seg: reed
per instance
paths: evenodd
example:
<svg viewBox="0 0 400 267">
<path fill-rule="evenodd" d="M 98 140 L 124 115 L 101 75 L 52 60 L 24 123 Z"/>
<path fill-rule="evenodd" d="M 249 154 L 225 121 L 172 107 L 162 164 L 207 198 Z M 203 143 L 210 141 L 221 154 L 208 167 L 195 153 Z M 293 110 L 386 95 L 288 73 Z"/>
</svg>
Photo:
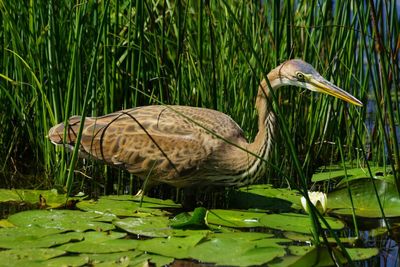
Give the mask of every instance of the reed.
<svg viewBox="0 0 400 267">
<path fill-rule="evenodd" d="M 399 16 L 395 3 L 383 1 L 356 2 L 346 1 L 338 5 L 331 1 L 322 3 L 302 1 L 243 2 L 239 1 L 111 1 L 107 9 L 107 1 L 59 1 L 48 0 L 25 3 L 18 1 L 3 1 L 0 5 L 0 49 L 0 122 L 5 125 L 0 132 L 0 148 L 1 170 L 3 174 L 12 172 L 45 174 L 40 177 L 61 186 L 67 185 L 67 174 L 75 169 L 82 170 L 89 165 L 69 165 L 71 155 L 53 148 L 45 137 L 50 125 L 66 120 L 72 114 L 99 115 L 125 108 L 156 103 L 191 105 L 217 109 L 229 114 L 245 129 L 247 137 L 253 138 L 256 131 L 256 115 L 253 106 L 258 83 L 272 67 L 289 58 L 302 58 L 315 66 L 325 76 L 363 101 L 366 107 L 360 110 L 323 95 L 315 99 L 313 95 L 296 90 L 281 90 L 276 97 L 282 137 L 277 139 L 269 171 L 263 182 L 309 188 L 309 178 L 318 166 L 339 161 L 342 154 L 337 146 L 337 140 L 341 141 L 344 158 L 360 165 L 366 159 L 391 166 L 395 171 L 397 184 L 399 189 L 399 138 L 396 134 L 400 117 L 398 87 L 400 83 L 399 70 Z M 114 170 L 96 167 L 97 172 L 84 170 L 87 175 L 111 178 Z M 81 180 L 75 178 L 74 189 L 79 190 Z M 132 191 L 136 190 L 136 182 L 130 181 Z M 36 186 L 42 186 L 39 179 Z"/>
</svg>

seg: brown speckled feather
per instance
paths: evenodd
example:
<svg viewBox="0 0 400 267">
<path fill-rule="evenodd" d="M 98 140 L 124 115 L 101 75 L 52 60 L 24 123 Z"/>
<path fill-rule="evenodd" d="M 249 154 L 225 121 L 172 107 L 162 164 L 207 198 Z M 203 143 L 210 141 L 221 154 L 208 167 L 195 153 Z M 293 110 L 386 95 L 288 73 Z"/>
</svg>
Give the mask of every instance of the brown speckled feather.
<svg viewBox="0 0 400 267">
<path fill-rule="evenodd" d="M 209 169 L 214 169 L 216 173 L 223 165 L 217 158 L 221 152 L 227 150 L 227 143 L 223 140 L 210 133 L 210 131 L 227 140 L 241 143 L 245 143 L 242 130 L 230 117 L 220 112 L 208 109 L 183 106 L 145 106 L 126 110 L 95 118 L 86 118 L 81 143 L 80 151 L 95 158 L 121 167 L 138 176 L 143 178 L 147 176 L 151 170 L 150 177 L 153 182 L 164 182 L 180 187 L 192 186 L 194 182 L 192 178 L 197 177 L 196 172 L 203 170 L 206 163 Z M 75 116 L 70 118 L 67 143 L 73 145 L 80 127 L 80 118 Z M 53 143 L 62 144 L 63 140 L 64 124 L 55 125 L 50 131 L 49 136 Z M 215 162 L 214 166 L 210 166 L 210 162 Z M 224 172 L 221 168 L 219 171 Z M 197 122 L 200 126 L 193 122 Z"/>
</svg>

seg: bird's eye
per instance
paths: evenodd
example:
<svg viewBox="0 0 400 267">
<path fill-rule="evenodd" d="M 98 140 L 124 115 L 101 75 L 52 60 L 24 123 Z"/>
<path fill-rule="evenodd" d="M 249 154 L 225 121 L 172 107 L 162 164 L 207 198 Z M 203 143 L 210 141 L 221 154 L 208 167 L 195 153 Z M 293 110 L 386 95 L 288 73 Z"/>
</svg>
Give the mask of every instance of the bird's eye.
<svg viewBox="0 0 400 267">
<path fill-rule="evenodd" d="M 303 73 L 299 72 L 298 73 L 297 71 L 296 76 L 299 81 L 304 81 L 304 77 L 305 78 Z"/>
</svg>

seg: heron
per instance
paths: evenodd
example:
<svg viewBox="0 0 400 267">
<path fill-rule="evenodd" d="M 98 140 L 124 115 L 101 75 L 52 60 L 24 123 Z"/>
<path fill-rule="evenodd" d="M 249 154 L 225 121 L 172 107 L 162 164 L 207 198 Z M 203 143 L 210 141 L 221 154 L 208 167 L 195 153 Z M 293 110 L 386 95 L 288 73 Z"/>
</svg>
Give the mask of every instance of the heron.
<svg viewBox="0 0 400 267">
<path fill-rule="evenodd" d="M 205 108 L 175 105 L 157 105 L 143 106 L 124 110 L 98 117 L 86 117 L 79 147 L 80 155 L 100 160 L 111 165 L 118 166 L 143 179 L 147 179 L 149 186 L 164 183 L 180 188 L 200 188 L 233 186 L 238 187 L 254 183 L 266 173 L 266 162 L 271 154 L 277 129 L 276 116 L 272 109 L 271 93 L 284 86 L 292 86 L 304 88 L 316 92 L 330 95 L 357 106 L 364 105 L 361 101 L 322 77 L 311 65 L 299 59 L 293 59 L 285 62 L 270 71 L 267 76 L 269 84 L 265 78 L 260 82 L 255 105 L 258 115 L 258 131 L 252 143 L 247 141 L 243 131 L 231 117 L 219 111 Z M 57 145 L 74 147 L 82 120 L 80 116 L 71 116 L 66 125 L 61 123 L 51 128 L 48 135 L 51 142 Z"/>
</svg>

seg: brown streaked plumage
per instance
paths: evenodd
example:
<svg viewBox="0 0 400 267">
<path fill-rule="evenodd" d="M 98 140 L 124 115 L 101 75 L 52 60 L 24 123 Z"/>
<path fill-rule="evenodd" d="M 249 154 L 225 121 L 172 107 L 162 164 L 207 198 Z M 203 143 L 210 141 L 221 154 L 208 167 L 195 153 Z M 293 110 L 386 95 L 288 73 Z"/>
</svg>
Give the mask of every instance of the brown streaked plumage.
<svg viewBox="0 0 400 267">
<path fill-rule="evenodd" d="M 231 186 L 239 186 L 252 183 L 264 173 L 265 165 L 261 159 L 267 159 L 272 148 L 275 131 L 275 117 L 268 104 L 269 90 L 267 83 L 264 79 L 260 84 L 256 101 L 259 131 L 252 143 L 247 142 L 240 127 L 227 115 L 217 111 L 208 109 L 184 106 L 146 106 L 121 111 L 98 117 L 86 118 L 80 148 L 83 154 L 123 168 L 143 179 L 149 176 L 151 183 L 165 183 L 178 187 Z M 359 100 L 327 81 L 309 64 L 300 60 L 289 60 L 272 70 L 267 76 L 273 91 L 284 85 L 293 85 L 315 91 L 329 94 L 353 104 L 363 106 Z M 74 116 L 69 119 L 67 135 L 64 139 L 64 123 L 59 124 L 50 129 L 49 138 L 54 144 L 73 146 L 80 126 L 80 117 Z"/>
</svg>

